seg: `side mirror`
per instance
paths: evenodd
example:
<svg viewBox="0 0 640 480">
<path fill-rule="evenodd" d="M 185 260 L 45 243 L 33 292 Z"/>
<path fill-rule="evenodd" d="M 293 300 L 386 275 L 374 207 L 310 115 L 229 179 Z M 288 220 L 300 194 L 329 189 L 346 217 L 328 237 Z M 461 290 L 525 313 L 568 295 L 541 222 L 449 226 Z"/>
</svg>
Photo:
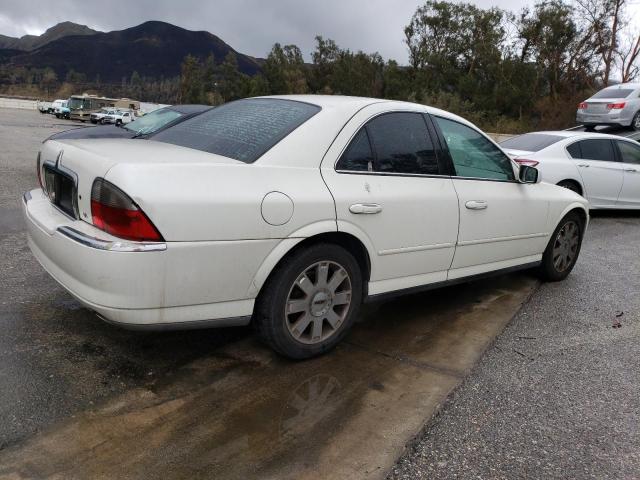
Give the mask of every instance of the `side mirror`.
<svg viewBox="0 0 640 480">
<path fill-rule="evenodd" d="M 538 170 L 534 167 L 526 165 L 520 165 L 519 174 L 519 180 L 521 183 L 532 184 L 538 183 L 540 179 Z"/>
</svg>

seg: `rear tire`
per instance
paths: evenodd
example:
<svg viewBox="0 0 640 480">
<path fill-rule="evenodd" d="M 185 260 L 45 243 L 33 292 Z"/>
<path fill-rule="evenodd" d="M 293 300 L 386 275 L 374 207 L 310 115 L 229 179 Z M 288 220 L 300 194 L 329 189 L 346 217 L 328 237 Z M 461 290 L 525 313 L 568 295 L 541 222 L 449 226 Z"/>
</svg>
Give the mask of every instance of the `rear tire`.
<svg viewBox="0 0 640 480">
<path fill-rule="evenodd" d="M 631 128 L 636 131 L 640 131 L 640 111 L 638 111 L 635 115 L 633 119 L 631 124 Z"/>
<path fill-rule="evenodd" d="M 352 254 L 340 246 L 324 243 L 296 251 L 272 272 L 256 302 L 253 324 L 260 339 L 278 353 L 292 359 L 310 358 L 324 353 L 335 347 L 344 337 L 352 325 L 362 302 L 363 283 L 362 276 L 358 263 Z"/>
<path fill-rule="evenodd" d="M 538 270 L 541 280 L 553 282 L 563 280 L 567 277 L 572 270 L 579 256 L 584 230 L 584 222 L 578 213 L 574 212 L 569 212 L 559 223 L 554 231 L 548 244 L 544 252 L 541 264 Z"/>
</svg>

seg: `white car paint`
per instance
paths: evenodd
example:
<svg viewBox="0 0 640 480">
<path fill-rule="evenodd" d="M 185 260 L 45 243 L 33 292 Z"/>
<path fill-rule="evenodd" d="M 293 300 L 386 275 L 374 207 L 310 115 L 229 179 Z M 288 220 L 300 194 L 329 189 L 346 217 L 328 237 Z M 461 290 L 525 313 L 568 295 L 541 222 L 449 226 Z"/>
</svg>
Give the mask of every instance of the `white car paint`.
<svg viewBox="0 0 640 480">
<path fill-rule="evenodd" d="M 368 119 L 390 111 L 415 112 L 441 116 L 476 129 L 458 116 L 422 105 L 362 98 L 311 96 L 289 96 L 284 98 L 319 105 L 323 110 L 295 129 L 252 164 L 201 151 L 155 141 L 118 139 L 51 140 L 42 145 L 40 162 L 54 164 L 75 176 L 77 192 L 77 218 L 72 218 L 53 206 L 41 188 L 27 193 L 23 202 L 31 249 L 44 268 L 82 303 L 110 321 L 135 327 L 149 326 L 236 325 L 248 323 L 258 294 L 275 266 L 299 243 L 321 234 L 348 234 L 366 250 L 371 264 L 368 293 L 376 295 L 539 262 L 553 230 L 564 215 L 575 208 L 586 214 L 587 202 L 573 192 L 547 184 L 457 178 L 445 175 L 385 175 L 369 172 L 358 174 L 336 172 L 335 165 L 352 138 Z M 93 226 L 90 202 L 92 181 L 101 176 L 131 196 L 162 234 L 164 242 L 134 242 L 117 238 Z M 472 210 L 469 202 L 485 202 L 486 209 Z M 361 214 L 373 208 L 378 214 Z"/>
<path fill-rule="evenodd" d="M 502 146 L 509 155 L 517 161 L 528 160 L 539 162 L 535 166 L 542 176 L 543 182 L 557 184 L 568 180 L 578 185 L 582 193 L 589 202 L 591 209 L 640 209 L 640 164 L 629 163 L 616 152 L 616 161 L 604 161 L 572 157 L 567 148 L 580 141 L 593 139 L 624 143 L 637 150 L 640 156 L 640 143 L 632 139 L 621 136 L 598 133 L 567 131 L 545 131 L 543 132 L 534 132 L 526 135 L 551 135 L 560 138 L 557 142 L 536 152 L 510 148 L 506 146 L 514 143 L 517 145 L 519 137 L 502 142 Z"/>
</svg>

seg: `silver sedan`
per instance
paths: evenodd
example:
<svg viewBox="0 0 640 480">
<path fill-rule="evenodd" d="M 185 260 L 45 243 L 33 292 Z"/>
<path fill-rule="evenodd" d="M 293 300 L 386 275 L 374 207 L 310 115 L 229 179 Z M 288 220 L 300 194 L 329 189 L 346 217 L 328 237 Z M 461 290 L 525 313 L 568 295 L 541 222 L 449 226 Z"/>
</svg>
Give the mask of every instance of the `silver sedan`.
<svg viewBox="0 0 640 480">
<path fill-rule="evenodd" d="M 592 129 L 596 126 L 601 125 L 610 125 L 626 127 L 631 127 L 635 130 L 640 130 L 640 83 L 623 83 L 601 90 L 585 101 L 579 104 L 576 119 L 579 124 L 583 124 L 588 129 Z"/>
</svg>

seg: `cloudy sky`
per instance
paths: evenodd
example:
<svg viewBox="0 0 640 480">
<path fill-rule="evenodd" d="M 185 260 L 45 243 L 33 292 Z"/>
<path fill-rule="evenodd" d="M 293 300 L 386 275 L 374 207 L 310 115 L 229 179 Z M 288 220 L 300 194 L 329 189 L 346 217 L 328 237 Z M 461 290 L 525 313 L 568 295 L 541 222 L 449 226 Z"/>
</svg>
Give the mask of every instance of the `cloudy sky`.
<svg viewBox="0 0 640 480">
<path fill-rule="evenodd" d="M 370 52 L 377 51 L 387 58 L 393 58 L 403 63 L 408 59 L 403 40 L 403 28 L 409 21 L 417 6 L 425 2 L 414 0 L 180 0 L 109 0 L 105 1 L 79 0 L 0 0 L 0 34 L 15 36 L 41 33 L 47 28 L 59 22 L 67 20 L 87 25 L 101 31 L 117 30 L 133 26 L 148 20 L 162 20 L 193 30 L 206 30 L 216 34 L 238 51 L 255 56 L 265 57 L 274 42 L 298 44 L 307 58 L 313 48 L 316 33 L 333 39 L 342 47 Z M 497 6 L 514 11 L 533 4 L 535 0 L 467 0 L 483 7 Z M 633 0 L 634 8 L 640 18 L 640 8 L 637 1 Z"/>
</svg>

